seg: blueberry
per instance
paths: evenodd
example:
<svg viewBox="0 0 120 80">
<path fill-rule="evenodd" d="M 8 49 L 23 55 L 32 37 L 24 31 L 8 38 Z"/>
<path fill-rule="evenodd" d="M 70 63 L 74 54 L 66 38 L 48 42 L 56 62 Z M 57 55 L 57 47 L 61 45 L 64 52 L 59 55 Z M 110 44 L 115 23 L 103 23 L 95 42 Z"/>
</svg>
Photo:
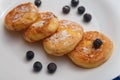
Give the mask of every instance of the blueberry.
<svg viewBox="0 0 120 80">
<path fill-rule="evenodd" d="M 65 7 L 64 5 L 63 9 L 62 7 L 63 13 L 68 14 L 70 11 L 70 7 L 66 5 Z"/>
<path fill-rule="evenodd" d="M 79 0 L 71 0 L 71 4 L 74 8 L 75 7 L 79 4 Z"/>
<path fill-rule="evenodd" d="M 90 22 L 92 18 L 91 14 L 87 13 L 85 14 L 84 15 L 84 21 L 86 22 Z"/>
<path fill-rule="evenodd" d="M 54 63 L 49 63 L 47 67 L 49 73 L 54 73 L 56 71 L 57 67 L 58 66 Z"/>
<path fill-rule="evenodd" d="M 96 49 L 100 48 L 100 47 L 103 43 L 100 39 L 96 39 L 93 43 L 93 47 Z"/>
<path fill-rule="evenodd" d="M 27 60 L 29 60 L 33 59 L 34 55 L 34 52 L 32 51 L 27 51 L 26 56 Z"/>
<path fill-rule="evenodd" d="M 33 68 L 35 72 L 39 72 L 42 68 L 42 66 L 41 62 L 38 61 L 33 64 Z"/>
<path fill-rule="evenodd" d="M 83 14 L 85 11 L 85 7 L 84 6 L 80 6 L 79 8 L 78 6 L 78 12 L 79 14 Z"/>
<path fill-rule="evenodd" d="M 41 4 L 42 3 L 41 0 L 35 0 L 34 3 L 38 8 Z"/>
</svg>

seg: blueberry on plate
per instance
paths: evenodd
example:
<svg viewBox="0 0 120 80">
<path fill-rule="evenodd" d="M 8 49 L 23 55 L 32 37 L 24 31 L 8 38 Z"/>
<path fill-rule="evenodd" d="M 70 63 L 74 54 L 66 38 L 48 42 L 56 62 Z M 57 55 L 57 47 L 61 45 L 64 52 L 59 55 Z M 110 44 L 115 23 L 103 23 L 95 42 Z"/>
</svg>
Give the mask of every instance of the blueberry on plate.
<svg viewBox="0 0 120 80">
<path fill-rule="evenodd" d="M 75 7 L 79 4 L 79 0 L 71 0 L 71 4 L 74 8 Z"/>
<path fill-rule="evenodd" d="M 101 48 L 100 47 L 103 43 L 100 39 L 96 39 L 95 41 L 94 39 L 93 46 L 95 49 Z"/>
<path fill-rule="evenodd" d="M 70 11 L 70 7 L 66 5 L 66 6 L 63 7 L 62 10 L 64 14 L 68 14 Z"/>
<path fill-rule="evenodd" d="M 41 0 L 35 0 L 34 3 L 38 8 L 41 4 L 42 3 Z"/>
<path fill-rule="evenodd" d="M 49 73 L 54 73 L 56 71 L 57 67 L 58 66 L 54 63 L 49 63 L 47 67 Z"/>
<path fill-rule="evenodd" d="M 37 61 L 33 64 L 33 68 L 35 72 L 39 72 L 42 68 L 42 66 L 41 62 Z"/>
<path fill-rule="evenodd" d="M 91 14 L 87 13 L 85 14 L 84 15 L 84 21 L 86 22 L 90 22 L 92 18 Z"/>
<path fill-rule="evenodd" d="M 32 51 L 27 51 L 26 56 L 27 60 L 29 60 L 33 59 L 34 55 L 34 52 Z"/>
<path fill-rule="evenodd" d="M 78 14 L 83 14 L 85 11 L 85 7 L 83 6 L 79 6 L 78 9 Z"/>
</svg>

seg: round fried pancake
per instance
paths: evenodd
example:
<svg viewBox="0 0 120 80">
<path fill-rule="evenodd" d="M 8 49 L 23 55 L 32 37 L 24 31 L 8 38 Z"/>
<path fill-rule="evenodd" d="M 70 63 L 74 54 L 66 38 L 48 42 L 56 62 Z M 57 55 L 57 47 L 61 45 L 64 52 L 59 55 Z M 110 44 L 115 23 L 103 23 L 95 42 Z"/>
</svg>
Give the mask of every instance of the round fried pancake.
<svg viewBox="0 0 120 80">
<path fill-rule="evenodd" d="M 33 23 L 37 20 L 38 16 L 38 9 L 35 5 L 30 2 L 22 4 L 21 4 L 17 6 L 8 13 L 5 17 L 5 22 L 4 20 L 5 26 L 8 30 L 15 31 L 20 31 L 27 28 Z"/>
<path fill-rule="evenodd" d="M 39 18 L 36 22 L 32 24 L 28 30 L 24 33 L 24 39 L 27 41 L 33 43 L 31 42 L 35 42 L 45 38 L 55 33 L 58 27 L 58 20 L 56 16 L 51 12 L 43 12 L 39 13 Z"/>
<path fill-rule="evenodd" d="M 50 37 L 44 40 L 43 43 L 44 48 L 46 52 L 47 53 L 51 55 L 58 56 L 63 56 L 65 54 L 70 53 L 68 52 L 72 51 L 82 38 L 83 30 L 83 28 L 81 26 L 74 22 L 66 20 L 61 20 L 60 22 L 59 20 L 59 26 L 57 32 L 58 33 L 56 33 Z M 68 26 L 66 23 L 68 22 L 69 22 L 69 24 Z M 65 24 L 67 25 L 66 26 L 67 27 L 64 27 Z M 64 24 L 63 21 L 67 22 L 65 23 Z M 69 26 L 72 25 L 74 26 Z"/>
<path fill-rule="evenodd" d="M 83 35 L 83 37 L 79 44 L 77 46 L 73 51 L 68 54 L 69 58 L 77 65 L 84 68 L 93 68 L 98 66 L 102 64 L 106 61 L 108 60 L 112 53 L 113 48 L 113 44 L 111 40 L 103 34 L 96 31 L 88 31 L 90 32 L 85 32 Z M 93 43 L 96 39 L 100 39 L 102 42 L 103 44 L 99 47 L 101 48 L 96 49 L 93 47 Z"/>
</svg>

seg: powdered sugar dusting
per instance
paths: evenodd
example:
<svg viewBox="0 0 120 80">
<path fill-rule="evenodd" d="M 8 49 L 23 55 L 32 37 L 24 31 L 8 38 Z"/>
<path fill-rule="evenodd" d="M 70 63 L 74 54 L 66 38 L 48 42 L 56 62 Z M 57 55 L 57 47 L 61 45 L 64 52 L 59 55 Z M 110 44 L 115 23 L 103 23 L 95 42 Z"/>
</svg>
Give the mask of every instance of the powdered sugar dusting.
<svg viewBox="0 0 120 80">
<path fill-rule="evenodd" d="M 102 49 L 100 48 L 98 49 L 92 48 L 92 51 L 98 50 L 96 51 L 102 51 Z"/>
<path fill-rule="evenodd" d="M 93 58 L 95 56 L 92 54 L 88 56 L 91 58 Z"/>
<path fill-rule="evenodd" d="M 45 21 L 40 21 L 35 23 L 31 26 L 36 27 L 43 27 L 45 23 Z"/>
<path fill-rule="evenodd" d="M 76 22 L 76 25 L 74 22 L 68 21 L 63 21 L 63 24 L 62 22 L 60 27 L 63 28 L 69 28 L 73 30 L 74 31 L 81 31 L 81 27 L 80 29 L 79 24 L 78 26 Z"/>
<path fill-rule="evenodd" d="M 31 8 L 31 12 L 37 12 L 37 7 L 33 4 L 29 4 L 31 5 L 29 6 L 34 8 Z"/>
<path fill-rule="evenodd" d="M 61 40 L 63 40 L 69 36 L 66 30 L 63 30 L 61 34 Z"/>
<path fill-rule="evenodd" d="M 15 22 L 18 21 L 20 17 L 22 17 L 23 14 L 17 14 L 13 17 L 13 21 L 11 22 Z"/>
<path fill-rule="evenodd" d="M 50 13 L 44 13 L 39 16 L 43 19 L 49 19 L 54 17 L 54 14 L 53 14 L 49 12 Z"/>
<path fill-rule="evenodd" d="M 64 42 L 64 44 L 66 47 L 69 43 L 70 42 Z"/>
<path fill-rule="evenodd" d="M 71 22 L 69 21 L 64 21 L 61 25 L 62 28 L 67 28 L 70 23 L 71 25 Z"/>
<path fill-rule="evenodd" d="M 48 39 L 54 43 L 58 43 L 60 41 L 64 40 L 70 36 L 70 34 L 67 34 L 69 33 L 65 30 L 64 30 L 60 32 L 55 34 L 51 37 Z"/>
<path fill-rule="evenodd" d="M 89 48 L 83 47 L 83 52 L 86 53 L 87 53 L 88 49 Z"/>
<path fill-rule="evenodd" d="M 18 12 L 29 12 L 30 10 L 31 9 L 27 6 L 23 6 L 16 8 L 15 11 Z"/>
<path fill-rule="evenodd" d="M 63 24 L 63 26 L 67 26 L 72 23 L 71 22 L 71 21 L 64 21 Z"/>
<path fill-rule="evenodd" d="M 32 9 L 32 13 L 33 11 L 35 14 L 36 10 L 37 9 Z"/>
<path fill-rule="evenodd" d="M 102 51 L 101 47 L 100 49 L 96 49 L 99 51 Z"/>
</svg>

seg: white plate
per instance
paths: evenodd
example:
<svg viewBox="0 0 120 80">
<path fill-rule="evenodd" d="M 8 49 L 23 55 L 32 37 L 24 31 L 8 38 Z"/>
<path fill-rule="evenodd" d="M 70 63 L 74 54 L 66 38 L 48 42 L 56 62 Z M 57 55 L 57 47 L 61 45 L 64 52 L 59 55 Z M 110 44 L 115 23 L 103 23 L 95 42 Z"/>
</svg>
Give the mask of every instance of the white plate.
<svg viewBox="0 0 120 80">
<path fill-rule="evenodd" d="M 120 41 L 119 34 L 120 36 L 120 23 L 119 25 L 120 18 L 119 11 L 116 9 L 120 7 L 119 5 L 120 1 L 120 0 L 80 0 L 80 4 L 78 5 L 82 5 L 86 7 L 86 12 L 91 13 L 93 17 L 93 18 L 91 22 L 92 23 L 86 24 L 82 21 L 83 16 L 80 16 L 76 14 L 77 10 L 77 8 L 71 8 L 71 12 L 67 15 L 63 15 L 61 11 L 62 7 L 65 5 L 70 5 L 70 0 L 42 0 L 42 4 L 40 8 L 40 11 L 51 11 L 57 15 L 60 19 L 68 19 L 77 22 L 83 26 L 85 30 L 97 30 L 102 32 L 105 34 L 113 41 L 114 45 L 114 49 L 113 54 L 109 60 L 104 64 L 101 66 L 97 68 L 91 69 L 83 69 L 76 66 L 66 57 L 52 57 L 45 54 L 40 43 L 30 44 L 26 43 L 23 39 L 22 37 L 22 33 L 16 32 L 7 32 L 4 27 L 4 18 L 8 11 L 14 7 L 21 3 L 28 2 L 27 0 L 0 0 L 0 49 L 0 80 L 110 80 L 116 76 L 120 74 L 120 67 L 119 69 L 120 63 L 120 53 L 119 49 Z M 46 68 L 49 62 L 55 62 L 57 65 L 57 71 L 53 74 L 51 75 L 47 73 L 47 68 Z M 43 65 L 43 69 L 38 73 L 34 73 L 32 70 L 33 63 L 36 61 L 41 61 Z M 31 50 L 35 52 L 35 56 L 33 60 L 28 62 L 25 58 L 26 52 L 26 51 Z M 34 0 L 29 0 L 30 1 L 34 3 Z"/>
</svg>

